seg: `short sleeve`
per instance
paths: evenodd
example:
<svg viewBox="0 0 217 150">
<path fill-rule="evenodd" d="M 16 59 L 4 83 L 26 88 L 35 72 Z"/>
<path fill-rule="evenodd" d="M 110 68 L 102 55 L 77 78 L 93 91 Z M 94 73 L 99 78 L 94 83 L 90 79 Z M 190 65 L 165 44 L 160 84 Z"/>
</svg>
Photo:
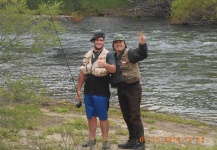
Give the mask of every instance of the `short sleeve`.
<svg viewBox="0 0 217 150">
<path fill-rule="evenodd" d="M 115 61 L 114 54 L 112 52 L 108 52 L 106 56 L 106 62 L 111 65 L 114 64 L 115 66 Z"/>
</svg>

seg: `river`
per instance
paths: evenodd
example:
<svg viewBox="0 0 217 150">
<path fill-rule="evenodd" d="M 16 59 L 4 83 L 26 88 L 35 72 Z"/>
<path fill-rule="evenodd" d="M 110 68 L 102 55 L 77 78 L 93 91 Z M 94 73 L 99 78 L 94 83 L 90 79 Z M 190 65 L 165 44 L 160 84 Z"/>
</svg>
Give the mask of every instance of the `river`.
<svg viewBox="0 0 217 150">
<path fill-rule="evenodd" d="M 70 68 L 71 72 L 76 84 L 80 65 L 85 52 L 91 49 L 93 45 L 89 41 L 92 36 L 91 31 L 100 29 L 106 33 L 106 42 L 105 47 L 112 52 L 112 40 L 115 33 L 120 33 L 125 35 L 128 48 L 136 48 L 138 45 L 138 31 L 144 31 L 146 37 L 149 50 L 149 57 L 143 61 L 139 63 L 141 71 L 142 77 L 143 97 L 141 107 L 146 110 L 158 112 L 164 112 L 178 115 L 185 118 L 196 119 L 210 124 L 217 125 L 217 28 L 205 26 L 174 26 L 169 24 L 168 21 L 155 18 L 150 18 L 136 19 L 121 17 L 87 17 L 77 24 L 66 18 L 61 19 L 61 23 L 65 26 L 67 32 L 63 34 L 59 33 L 60 40 Z M 17 79 L 23 76 L 33 76 L 42 79 L 44 85 L 48 90 L 47 94 L 56 100 L 63 99 L 75 101 L 75 88 L 62 50 L 58 47 L 46 48 L 41 55 L 37 54 L 17 58 L 24 61 L 29 65 L 21 67 L 14 65 L 16 61 L 0 65 L 1 75 L 5 72 L 10 72 L 12 78 Z M 116 89 L 111 89 L 112 94 L 111 99 L 111 107 L 119 107 L 116 94 Z M 0 77 L 2 86 L 4 82 L 3 76 Z"/>
</svg>

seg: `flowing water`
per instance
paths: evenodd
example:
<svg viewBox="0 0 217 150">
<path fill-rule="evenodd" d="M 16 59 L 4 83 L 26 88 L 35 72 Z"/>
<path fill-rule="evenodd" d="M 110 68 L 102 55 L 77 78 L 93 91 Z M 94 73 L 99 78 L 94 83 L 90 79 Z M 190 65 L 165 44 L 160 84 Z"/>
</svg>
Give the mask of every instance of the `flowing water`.
<svg viewBox="0 0 217 150">
<path fill-rule="evenodd" d="M 139 63 L 142 76 L 143 97 L 141 107 L 144 109 L 152 111 L 174 113 L 186 118 L 192 118 L 215 125 L 217 125 L 217 27 L 171 26 L 167 21 L 158 19 L 148 18 L 137 20 L 128 18 L 98 17 L 84 18 L 82 22 L 78 23 L 74 23 L 68 19 L 60 19 L 67 32 L 59 35 L 64 52 L 66 55 L 71 72 L 76 84 L 79 69 L 84 53 L 92 48 L 93 44 L 89 41 L 92 36 L 91 31 L 100 29 L 106 33 L 106 42 L 105 47 L 112 52 L 112 39 L 115 33 L 121 33 L 125 35 L 128 48 L 136 48 L 138 45 L 138 39 L 137 32 L 142 30 L 146 34 L 149 51 L 149 57 L 143 61 Z M 63 99 L 75 101 L 75 89 L 62 49 L 57 47 L 54 47 L 49 49 L 45 49 L 42 55 L 35 55 L 19 57 L 19 59 L 26 62 L 27 66 L 19 67 L 15 66 L 13 62 L 0 65 L 1 77 L 1 86 L 5 83 L 3 75 L 6 72 L 11 74 L 13 79 L 18 79 L 22 76 L 34 76 L 41 79 L 48 91 L 49 95 L 58 100 Z M 111 107 L 119 107 L 115 89 L 111 89 L 112 92 L 111 101 Z"/>
</svg>

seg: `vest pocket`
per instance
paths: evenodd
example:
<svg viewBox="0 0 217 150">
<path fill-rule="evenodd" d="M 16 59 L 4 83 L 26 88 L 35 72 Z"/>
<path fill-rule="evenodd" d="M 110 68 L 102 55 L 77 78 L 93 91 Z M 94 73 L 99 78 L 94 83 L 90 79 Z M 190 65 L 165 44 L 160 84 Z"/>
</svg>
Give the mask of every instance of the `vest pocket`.
<svg viewBox="0 0 217 150">
<path fill-rule="evenodd" d="M 84 74 L 90 74 L 91 72 L 91 68 L 87 66 L 81 66 L 80 68 L 80 72 L 82 72 Z"/>
<path fill-rule="evenodd" d="M 91 58 L 87 57 L 84 57 L 83 60 L 82 65 L 85 66 L 89 63 L 89 59 Z"/>
<path fill-rule="evenodd" d="M 92 74 L 96 75 L 94 76 L 100 76 L 98 77 L 104 76 L 108 74 L 107 70 L 104 68 L 97 68 L 93 67 L 92 70 Z"/>
</svg>

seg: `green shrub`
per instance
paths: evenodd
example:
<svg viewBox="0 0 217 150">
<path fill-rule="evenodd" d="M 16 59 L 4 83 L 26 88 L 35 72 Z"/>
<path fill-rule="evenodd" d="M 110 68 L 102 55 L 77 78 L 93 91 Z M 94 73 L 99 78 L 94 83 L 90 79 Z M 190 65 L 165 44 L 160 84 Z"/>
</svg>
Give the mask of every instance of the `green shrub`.
<svg viewBox="0 0 217 150">
<path fill-rule="evenodd" d="M 0 100 L 3 102 L 11 102 L 28 103 L 32 103 L 39 102 L 43 97 L 38 94 L 46 91 L 42 88 L 41 81 L 37 80 L 38 79 L 33 79 L 29 77 L 23 77 L 22 79 L 14 81 L 8 78 L 5 88 L 1 88 L 0 91 Z"/>
<path fill-rule="evenodd" d="M 101 12 L 105 9 L 112 9 L 119 8 L 128 4 L 128 1 L 124 0 L 87 0 L 71 0 L 73 1 L 67 0 L 48 0 L 48 3 L 51 4 L 57 3 L 61 2 L 61 6 L 60 8 L 63 14 L 67 13 L 70 14 L 73 12 L 80 11 L 90 12 L 99 13 L 103 13 Z M 38 9 L 39 7 L 39 5 L 41 5 L 43 1 L 27 0 L 27 4 L 28 8 L 33 9 L 31 10 Z"/>
<path fill-rule="evenodd" d="M 24 129 L 33 130 L 37 126 L 39 122 L 38 122 L 43 116 L 43 115 L 38 106 L 34 105 L 20 104 L 7 105 L 1 104 L 0 109 L 0 138 L 10 138 L 10 140 L 14 140 L 18 139 L 20 135 L 19 134 L 20 129 Z"/>
<path fill-rule="evenodd" d="M 172 15 L 172 20 L 177 20 L 177 22 L 183 23 L 187 23 L 191 21 L 200 21 L 213 20 L 217 20 L 217 0 L 196 0 L 198 1 L 192 0 L 174 0 L 171 7 Z"/>
</svg>

